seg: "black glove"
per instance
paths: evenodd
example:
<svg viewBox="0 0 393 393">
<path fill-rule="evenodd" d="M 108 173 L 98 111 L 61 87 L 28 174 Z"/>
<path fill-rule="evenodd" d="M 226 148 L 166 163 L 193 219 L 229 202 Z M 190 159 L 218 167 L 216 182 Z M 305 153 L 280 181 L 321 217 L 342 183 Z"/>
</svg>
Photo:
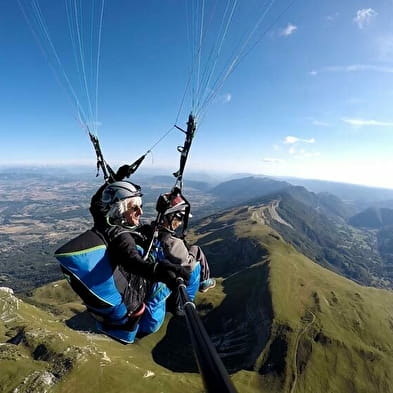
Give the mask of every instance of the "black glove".
<svg viewBox="0 0 393 393">
<path fill-rule="evenodd" d="M 122 181 L 127 177 L 129 177 L 131 173 L 130 172 L 131 166 L 126 164 L 118 168 L 118 169 L 115 175 L 115 181 Z"/>
<path fill-rule="evenodd" d="M 169 288 L 169 289 L 173 290 L 177 288 L 178 284 L 176 280 L 179 277 L 183 278 L 185 285 L 188 285 L 190 277 L 191 272 L 189 268 L 182 266 L 178 264 L 174 264 L 166 260 L 161 260 L 160 262 L 156 263 L 154 271 L 154 279 L 161 282 L 165 283 Z"/>
</svg>

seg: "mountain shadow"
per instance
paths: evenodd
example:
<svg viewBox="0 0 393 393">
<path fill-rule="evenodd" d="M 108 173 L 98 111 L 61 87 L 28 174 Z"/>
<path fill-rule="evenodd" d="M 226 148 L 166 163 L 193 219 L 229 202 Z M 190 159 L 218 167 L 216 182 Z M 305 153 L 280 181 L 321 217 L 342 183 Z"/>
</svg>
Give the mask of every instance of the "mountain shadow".
<svg viewBox="0 0 393 393">
<path fill-rule="evenodd" d="M 267 263 L 262 263 L 246 269 L 226 279 L 223 284 L 223 291 L 226 296 L 220 305 L 212 310 L 203 318 L 203 322 L 210 337 L 228 371 L 232 373 L 242 370 L 254 370 L 257 360 L 264 348 L 269 338 L 273 315 L 270 293 L 268 289 L 268 270 Z M 155 361 L 159 364 L 173 371 L 180 372 L 198 372 L 191 347 L 185 318 L 175 317 L 169 323 L 165 337 L 153 348 L 152 354 Z M 198 306 L 199 309 L 208 309 L 210 304 L 201 302 Z"/>
<path fill-rule="evenodd" d="M 96 325 L 95 321 L 88 311 L 84 311 L 77 314 L 65 321 L 66 325 L 70 328 L 74 330 L 99 333 L 100 332 L 96 329 Z"/>
<path fill-rule="evenodd" d="M 383 208 L 378 208 L 372 207 L 374 208 L 369 208 L 353 216 L 349 219 L 349 223 L 354 226 L 367 228 L 374 229 L 379 229 L 385 226 L 393 225 L 393 209 Z"/>
</svg>

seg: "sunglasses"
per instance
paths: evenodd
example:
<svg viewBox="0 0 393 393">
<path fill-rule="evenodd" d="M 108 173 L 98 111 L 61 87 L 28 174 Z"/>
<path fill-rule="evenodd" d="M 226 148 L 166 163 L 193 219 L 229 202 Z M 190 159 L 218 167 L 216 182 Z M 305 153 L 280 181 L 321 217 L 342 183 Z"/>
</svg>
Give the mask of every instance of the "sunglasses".
<svg viewBox="0 0 393 393">
<path fill-rule="evenodd" d="M 129 206 L 127 210 L 130 212 L 134 212 L 141 211 L 143 207 L 143 204 L 134 204 L 131 206 Z"/>
</svg>

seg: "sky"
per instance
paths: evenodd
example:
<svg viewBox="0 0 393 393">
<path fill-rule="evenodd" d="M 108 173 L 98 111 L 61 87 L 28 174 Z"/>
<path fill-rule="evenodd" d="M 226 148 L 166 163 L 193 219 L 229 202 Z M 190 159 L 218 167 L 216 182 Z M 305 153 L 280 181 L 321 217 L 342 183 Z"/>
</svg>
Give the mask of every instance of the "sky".
<svg viewBox="0 0 393 393">
<path fill-rule="evenodd" d="M 148 169 L 162 168 L 171 173 L 180 166 L 177 146 L 183 144 L 184 136 L 173 124 L 185 129 L 189 113 L 196 114 L 197 129 L 185 172 L 203 171 L 207 174 L 221 171 L 276 176 L 294 176 L 393 188 L 393 0 L 343 0 L 319 1 L 287 0 L 220 0 L 111 1 L 47 0 L 4 1 L 0 2 L 0 165 L 95 165 L 95 154 L 86 132 L 87 127 L 98 135 L 106 160 L 114 166 L 132 162 L 151 148 L 143 166 Z M 37 9 L 41 17 L 41 24 L 36 21 Z"/>
</svg>

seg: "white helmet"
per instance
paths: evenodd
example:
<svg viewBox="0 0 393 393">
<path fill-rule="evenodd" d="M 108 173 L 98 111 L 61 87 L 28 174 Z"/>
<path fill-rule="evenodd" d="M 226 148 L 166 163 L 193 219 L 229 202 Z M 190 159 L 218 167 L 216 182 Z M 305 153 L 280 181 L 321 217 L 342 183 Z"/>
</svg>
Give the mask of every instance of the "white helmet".
<svg viewBox="0 0 393 393">
<path fill-rule="evenodd" d="M 141 192 L 141 187 L 129 181 L 118 181 L 108 185 L 104 190 L 102 194 L 101 201 L 105 204 L 110 205 L 114 203 L 128 198 L 139 197 L 143 195 Z"/>
</svg>

